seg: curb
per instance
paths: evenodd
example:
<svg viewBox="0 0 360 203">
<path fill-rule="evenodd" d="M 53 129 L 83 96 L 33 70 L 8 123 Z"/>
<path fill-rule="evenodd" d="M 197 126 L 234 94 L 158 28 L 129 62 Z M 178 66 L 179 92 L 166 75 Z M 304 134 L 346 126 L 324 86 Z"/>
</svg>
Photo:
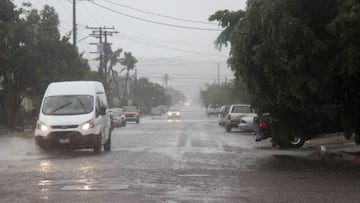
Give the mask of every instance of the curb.
<svg viewBox="0 0 360 203">
<path fill-rule="evenodd" d="M 343 152 L 338 152 L 340 158 L 344 160 L 350 161 L 354 164 L 360 165 L 360 156 L 354 155 L 350 154 L 352 153 L 341 151 Z"/>
</svg>

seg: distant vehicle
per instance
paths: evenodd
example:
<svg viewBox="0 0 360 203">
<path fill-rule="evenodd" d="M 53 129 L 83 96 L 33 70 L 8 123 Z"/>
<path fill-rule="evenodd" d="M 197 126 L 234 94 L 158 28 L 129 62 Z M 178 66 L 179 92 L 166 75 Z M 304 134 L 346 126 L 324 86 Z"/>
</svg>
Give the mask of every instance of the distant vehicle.
<svg viewBox="0 0 360 203">
<path fill-rule="evenodd" d="M 108 111 L 111 116 L 111 120 L 113 128 L 114 127 L 122 127 L 126 126 L 126 120 L 125 115 L 122 108 L 112 108 L 108 109 Z"/>
<path fill-rule="evenodd" d="M 218 124 L 222 126 L 226 125 L 225 124 L 226 118 L 225 118 L 229 110 L 229 107 L 231 106 L 227 105 L 223 105 L 225 106 L 221 106 L 218 114 Z"/>
<path fill-rule="evenodd" d="M 167 113 L 168 120 L 175 119 L 181 119 L 181 113 L 179 109 L 175 108 L 170 108 Z"/>
<path fill-rule="evenodd" d="M 255 124 L 254 120 L 256 116 L 256 114 L 251 115 L 245 116 L 240 118 L 240 124 L 239 122 L 238 127 L 240 130 L 247 131 L 255 131 L 256 129 L 256 122 Z"/>
<path fill-rule="evenodd" d="M 160 106 L 152 107 L 151 106 L 150 115 L 153 116 L 160 116 L 164 113 L 166 112 L 166 108 L 168 108 L 164 105 L 158 105 Z"/>
<path fill-rule="evenodd" d="M 218 114 L 220 111 L 220 107 L 217 105 L 209 104 L 206 111 L 207 116 L 215 115 L 219 115 Z"/>
<path fill-rule="evenodd" d="M 140 112 L 137 108 L 136 106 L 123 106 L 123 109 L 127 123 L 129 121 L 133 121 L 137 123 L 137 124 L 140 123 Z"/>
<path fill-rule="evenodd" d="M 106 94 L 102 83 L 93 81 L 74 81 L 72 82 L 58 82 L 49 84 L 43 98 L 35 131 L 35 139 L 36 143 L 40 148 L 47 149 L 51 149 L 55 147 L 63 147 L 77 149 L 92 148 L 95 153 L 100 153 L 103 145 L 105 151 L 109 151 L 111 147 L 111 125 L 110 116 L 105 112 L 108 106 Z"/>
<path fill-rule="evenodd" d="M 234 104 L 230 106 L 229 111 L 226 115 L 225 124 L 226 133 L 227 132 L 231 132 L 231 129 L 234 128 L 238 128 L 238 126 L 242 117 L 251 115 L 254 113 L 249 104 Z"/>
</svg>

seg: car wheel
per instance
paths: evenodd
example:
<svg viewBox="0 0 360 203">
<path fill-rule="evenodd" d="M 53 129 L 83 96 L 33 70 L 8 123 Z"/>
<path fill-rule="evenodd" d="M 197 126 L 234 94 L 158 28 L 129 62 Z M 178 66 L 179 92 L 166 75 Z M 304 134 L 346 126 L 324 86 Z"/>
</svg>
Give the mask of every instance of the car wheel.
<svg viewBox="0 0 360 203">
<path fill-rule="evenodd" d="M 93 147 L 93 152 L 96 154 L 100 154 L 101 152 L 102 146 L 100 141 L 96 146 Z"/>
<path fill-rule="evenodd" d="M 49 146 L 44 145 L 40 144 L 38 144 L 39 151 L 40 150 L 46 152 L 51 150 L 51 147 Z"/>
<path fill-rule="evenodd" d="M 226 126 L 225 129 L 226 127 L 226 132 L 231 132 L 231 128 L 232 130 L 231 126 Z"/>
<path fill-rule="evenodd" d="M 110 151 L 111 149 L 111 133 L 109 133 L 109 135 L 108 139 L 104 145 L 103 144 L 104 147 L 104 151 Z"/>
<path fill-rule="evenodd" d="M 305 143 L 306 140 L 304 136 L 300 135 L 295 135 L 289 142 L 289 146 L 292 148 L 298 148 L 302 147 Z"/>
</svg>

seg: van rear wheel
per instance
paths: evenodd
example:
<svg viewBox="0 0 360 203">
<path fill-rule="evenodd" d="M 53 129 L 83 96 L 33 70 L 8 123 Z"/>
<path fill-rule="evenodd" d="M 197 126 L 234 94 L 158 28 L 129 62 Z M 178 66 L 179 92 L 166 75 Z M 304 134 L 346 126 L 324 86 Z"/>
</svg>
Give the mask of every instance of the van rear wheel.
<svg viewBox="0 0 360 203">
<path fill-rule="evenodd" d="M 231 128 L 232 130 L 231 126 L 226 125 L 228 126 L 224 127 L 226 128 L 226 132 L 231 132 Z"/>
<path fill-rule="evenodd" d="M 111 149 L 111 133 L 108 134 L 110 134 L 108 139 L 104 145 L 103 144 L 104 148 L 104 151 L 110 151 Z"/>
</svg>

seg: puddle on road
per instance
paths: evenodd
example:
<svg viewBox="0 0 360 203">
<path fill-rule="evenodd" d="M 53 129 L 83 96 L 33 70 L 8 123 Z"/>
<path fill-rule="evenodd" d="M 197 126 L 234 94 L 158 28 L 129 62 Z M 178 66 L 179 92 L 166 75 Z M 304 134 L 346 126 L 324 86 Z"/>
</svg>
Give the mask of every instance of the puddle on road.
<svg viewBox="0 0 360 203">
<path fill-rule="evenodd" d="M 38 150 L 35 143 L 33 139 L 26 138 L 20 137 L 0 137 L 0 148 L 1 160 L 16 160 L 33 159 L 38 154 Z"/>
<path fill-rule="evenodd" d="M 68 185 L 61 188 L 60 190 L 65 191 L 112 191 L 125 190 L 129 188 L 130 187 L 129 185 L 115 184 L 109 184 L 103 185 L 99 184 L 95 185 L 90 184 L 88 185 Z"/>
<path fill-rule="evenodd" d="M 176 176 L 181 177 L 212 177 L 212 175 L 206 174 L 179 174 Z"/>
</svg>

